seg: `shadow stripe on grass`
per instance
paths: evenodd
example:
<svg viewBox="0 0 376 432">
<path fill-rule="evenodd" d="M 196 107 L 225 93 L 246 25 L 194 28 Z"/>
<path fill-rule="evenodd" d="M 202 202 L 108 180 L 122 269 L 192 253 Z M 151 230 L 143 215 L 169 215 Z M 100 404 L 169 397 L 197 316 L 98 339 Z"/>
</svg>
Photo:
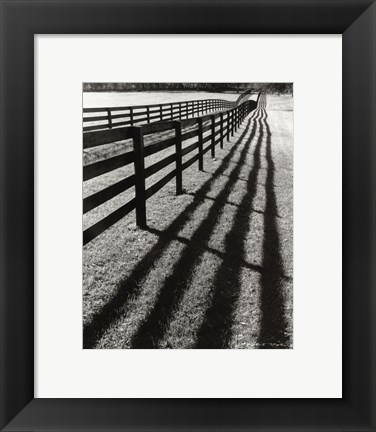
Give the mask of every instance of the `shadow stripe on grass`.
<svg viewBox="0 0 376 432">
<path fill-rule="evenodd" d="M 282 260 L 280 238 L 277 223 L 278 210 L 276 196 L 274 188 L 274 180 L 275 168 L 272 156 L 271 144 L 272 146 L 270 129 L 266 116 L 263 121 L 266 129 L 266 147 L 267 175 L 265 183 L 265 190 L 266 200 L 264 214 L 263 253 L 262 265 L 264 269 L 261 275 L 261 284 L 260 307 L 261 316 L 260 331 L 258 341 L 259 348 L 272 349 L 289 348 L 291 345 L 290 336 L 287 330 L 287 323 L 285 315 L 285 302 L 283 292 L 283 276 L 285 272 Z"/>
<path fill-rule="evenodd" d="M 251 222 L 249 217 L 252 213 L 252 208 L 257 189 L 257 180 L 260 167 L 260 152 L 264 135 L 264 132 L 261 121 L 266 112 L 262 109 L 262 114 L 258 120 L 259 130 L 259 134 L 253 155 L 253 168 L 250 170 L 247 181 L 247 188 L 238 207 L 233 220 L 231 228 L 226 235 L 225 242 L 225 252 L 226 258 L 222 262 L 216 273 L 215 279 L 212 288 L 213 293 L 210 305 L 206 312 L 204 320 L 197 333 L 197 338 L 195 348 L 228 348 L 232 335 L 231 329 L 233 324 L 237 301 L 238 301 L 241 289 L 240 273 L 245 259 L 245 250 L 247 238 L 246 235 L 249 231 Z"/>
</svg>

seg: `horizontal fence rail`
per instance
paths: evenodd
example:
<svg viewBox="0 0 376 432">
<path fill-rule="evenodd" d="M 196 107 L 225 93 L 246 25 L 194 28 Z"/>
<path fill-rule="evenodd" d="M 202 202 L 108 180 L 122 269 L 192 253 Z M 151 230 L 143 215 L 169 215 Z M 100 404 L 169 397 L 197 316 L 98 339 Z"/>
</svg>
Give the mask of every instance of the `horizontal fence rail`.
<svg viewBox="0 0 376 432">
<path fill-rule="evenodd" d="M 204 161 L 203 157 L 209 150 L 213 158 L 218 143 L 222 149 L 225 138 L 229 139 L 234 133 L 248 114 L 256 108 L 257 102 L 252 100 L 248 100 L 225 111 L 190 119 L 171 120 L 158 123 L 152 123 L 141 126 L 131 126 L 84 133 L 83 138 L 83 148 L 85 149 L 121 141 L 131 140 L 133 149 L 122 154 L 83 166 L 83 178 L 84 182 L 103 175 L 121 167 L 133 164 L 134 173 L 123 179 L 83 199 L 83 210 L 84 214 L 107 202 L 121 193 L 133 188 L 135 196 L 116 210 L 88 228 L 83 231 L 83 245 L 87 244 L 132 211 L 136 210 L 136 225 L 142 228 L 147 227 L 146 201 L 169 182 L 175 178 L 177 195 L 183 192 L 183 171 L 198 161 L 198 170 L 203 170 Z M 148 156 L 155 154 L 168 148 L 173 148 L 173 152 L 145 168 L 145 161 Z M 145 180 L 168 166 L 173 167 L 170 172 L 147 188 Z M 146 145 L 143 141 L 151 136 L 156 136 L 156 142 Z M 166 138 L 160 135 L 165 132 L 174 136 Z"/>
<path fill-rule="evenodd" d="M 199 116 L 199 115 L 218 111 L 230 109 L 236 106 L 236 102 L 219 99 L 207 99 L 205 100 L 198 100 L 159 104 L 139 106 L 118 107 L 86 108 L 83 109 L 83 132 L 90 131 L 115 128 L 159 122 L 170 120 L 177 120 L 186 119 Z"/>
</svg>

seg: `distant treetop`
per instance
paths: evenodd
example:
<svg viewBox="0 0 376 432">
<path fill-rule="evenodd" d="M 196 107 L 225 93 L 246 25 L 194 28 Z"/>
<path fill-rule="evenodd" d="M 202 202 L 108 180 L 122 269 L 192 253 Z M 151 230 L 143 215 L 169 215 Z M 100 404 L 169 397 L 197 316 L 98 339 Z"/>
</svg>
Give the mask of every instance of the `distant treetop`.
<svg viewBox="0 0 376 432">
<path fill-rule="evenodd" d="M 293 90 L 293 83 L 83 83 L 83 92 L 108 92 L 115 91 L 119 92 L 130 91 L 196 91 L 219 92 L 235 92 L 240 93 L 251 88 L 256 92 L 261 90 L 267 93 L 274 93 L 283 94 L 287 93 L 292 94 Z"/>
</svg>

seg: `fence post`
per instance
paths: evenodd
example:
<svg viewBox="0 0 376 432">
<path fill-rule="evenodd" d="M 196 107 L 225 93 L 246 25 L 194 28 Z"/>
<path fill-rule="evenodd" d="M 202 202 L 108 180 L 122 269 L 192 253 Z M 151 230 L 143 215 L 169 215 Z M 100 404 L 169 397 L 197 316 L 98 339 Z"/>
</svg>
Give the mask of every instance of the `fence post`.
<svg viewBox="0 0 376 432">
<path fill-rule="evenodd" d="M 136 178 L 135 183 L 136 214 L 136 223 L 138 227 L 142 228 L 146 228 L 146 205 L 145 182 L 144 152 L 144 144 L 142 127 L 134 127 L 133 143 L 135 159 L 134 161 L 135 175 Z"/>
<path fill-rule="evenodd" d="M 220 148 L 223 149 L 224 132 L 223 119 L 223 114 L 221 111 L 220 116 Z"/>
<path fill-rule="evenodd" d="M 107 109 L 108 120 L 109 124 L 109 128 L 111 129 L 112 127 L 112 123 L 111 110 L 109 109 Z"/>
<path fill-rule="evenodd" d="M 176 195 L 182 194 L 183 190 L 182 185 L 182 153 L 181 122 L 179 121 L 174 121 L 175 135 L 176 158 Z"/>
<path fill-rule="evenodd" d="M 230 111 L 227 111 L 227 140 L 231 139 L 230 138 Z"/>
<path fill-rule="evenodd" d="M 173 119 L 173 104 L 171 104 L 170 107 L 170 117 L 172 121 Z"/>
<path fill-rule="evenodd" d="M 199 166 L 199 170 L 202 171 L 203 171 L 203 121 L 202 117 L 199 117 L 198 120 L 198 146 L 199 160 L 198 158 Z"/>
<path fill-rule="evenodd" d="M 148 105 L 147 108 L 147 123 L 150 123 L 150 109 Z"/>
<path fill-rule="evenodd" d="M 212 134 L 211 149 L 211 155 L 214 159 L 215 155 L 215 117 L 213 114 L 211 117 L 211 130 Z"/>
<path fill-rule="evenodd" d="M 130 107 L 130 123 L 132 127 L 134 122 L 133 117 L 133 107 Z"/>
<path fill-rule="evenodd" d="M 179 101 L 179 120 L 183 119 L 182 118 L 181 101 L 180 103 Z"/>
<path fill-rule="evenodd" d="M 160 107 L 160 121 L 164 120 L 163 119 L 162 105 L 160 105 L 159 109 Z"/>
<path fill-rule="evenodd" d="M 234 135 L 234 109 L 232 109 L 231 114 L 231 137 L 235 136 Z"/>
</svg>

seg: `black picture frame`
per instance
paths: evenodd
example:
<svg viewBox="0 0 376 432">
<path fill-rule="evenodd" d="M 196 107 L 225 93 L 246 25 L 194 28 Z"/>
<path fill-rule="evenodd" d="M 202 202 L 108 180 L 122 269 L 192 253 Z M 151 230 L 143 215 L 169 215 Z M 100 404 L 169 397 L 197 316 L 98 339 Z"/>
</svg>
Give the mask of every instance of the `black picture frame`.
<svg viewBox="0 0 376 432">
<path fill-rule="evenodd" d="M 375 431 L 375 107 L 375 48 L 376 8 L 374 0 L 338 0 L 190 1 L 74 1 L 1 0 L 1 384 L 1 431 L 77 431 L 82 430 L 187 431 L 304 430 L 317 431 Z M 141 34 L 150 33 L 179 34 L 189 33 L 214 34 L 261 34 L 276 33 L 342 34 L 343 46 L 343 373 L 343 399 L 34 399 L 34 81 L 34 34 Z M 330 103 L 330 95 L 326 95 L 325 103 Z"/>
</svg>

